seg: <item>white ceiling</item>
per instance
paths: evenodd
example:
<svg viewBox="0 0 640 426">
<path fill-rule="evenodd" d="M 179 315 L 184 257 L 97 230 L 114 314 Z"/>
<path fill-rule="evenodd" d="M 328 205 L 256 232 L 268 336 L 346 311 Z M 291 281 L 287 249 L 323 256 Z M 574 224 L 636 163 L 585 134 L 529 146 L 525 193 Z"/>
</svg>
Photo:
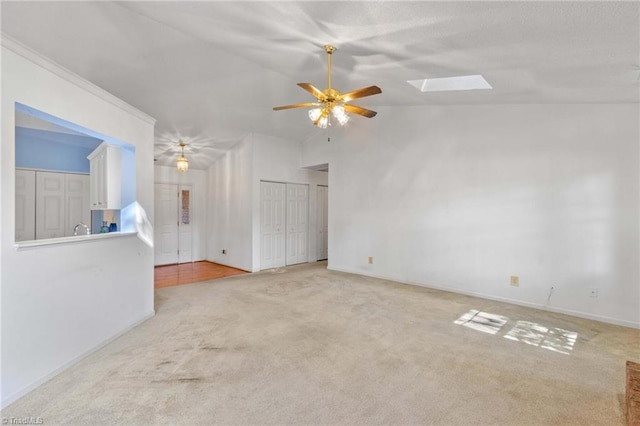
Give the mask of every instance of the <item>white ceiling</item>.
<svg viewBox="0 0 640 426">
<path fill-rule="evenodd" d="M 313 127 L 304 110 L 271 111 L 273 106 L 313 101 L 312 96 L 295 85 L 299 82 L 310 82 L 321 89 L 326 87 L 326 60 L 322 45 L 329 43 L 339 47 L 333 58 L 333 85 L 343 92 L 375 84 L 382 88 L 383 94 L 353 102 L 366 107 L 465 104 L 571 103 L 637 103 L 639 99 L 639 2 L 288 2 L 14 2 L 2 1 L 2 31 L 157 119 L 156 132 L 156 164 L 173 165 L 178 152 L 177 143 L 180 138 L 189 143 L 188 156 L 192 168 L 206 169 L 215 157 L 252 131 L 299 141 L 321 130 Z M 413 79 L 482 74 L 494 90 L 422 93 L 406 82 Z"/>
</svg>

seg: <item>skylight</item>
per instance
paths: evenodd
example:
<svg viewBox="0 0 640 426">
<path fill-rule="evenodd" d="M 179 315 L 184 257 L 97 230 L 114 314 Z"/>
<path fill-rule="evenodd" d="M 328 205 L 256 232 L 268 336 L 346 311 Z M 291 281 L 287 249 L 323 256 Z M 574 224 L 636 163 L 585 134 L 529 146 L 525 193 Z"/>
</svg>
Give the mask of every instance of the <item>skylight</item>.
<svg viewBox="0 0 640 426">
<path fill-rule="evenodd" d="M 492 86 L 486 81 L 482 75 L 471 75 L 467 76 L 463 76 L 438 78 L 430 78 L 414 80 L 408 80 L 407 82 L 415 87 L 422 92 L 452 91 L 492 89 Z"/>
</svg>

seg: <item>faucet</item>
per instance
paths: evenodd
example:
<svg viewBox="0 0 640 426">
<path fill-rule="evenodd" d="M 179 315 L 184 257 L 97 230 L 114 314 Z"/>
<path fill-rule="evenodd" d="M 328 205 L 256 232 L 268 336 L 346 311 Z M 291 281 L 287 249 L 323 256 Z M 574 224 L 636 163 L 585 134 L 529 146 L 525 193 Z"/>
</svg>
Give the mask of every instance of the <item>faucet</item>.
<svg viewBox="0 0 640 426">
<path fill-rule="evenodd" d="M 78 235 L 78 228 L 82 226 L 83 227 L 85 228 L 85 233 L 86 235 L 90 235 L 90 229 L 88 226 L 81 222 L 75 226 L 73 231 L 73 235 L 76 236 Z"/>
</svg>

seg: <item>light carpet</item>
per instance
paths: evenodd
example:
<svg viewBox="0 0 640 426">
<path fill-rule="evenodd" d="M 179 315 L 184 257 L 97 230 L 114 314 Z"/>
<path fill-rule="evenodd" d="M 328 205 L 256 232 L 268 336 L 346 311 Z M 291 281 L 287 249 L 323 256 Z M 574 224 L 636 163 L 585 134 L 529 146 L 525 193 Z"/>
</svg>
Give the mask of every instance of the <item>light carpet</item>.
<svg viewBox="0 0 640 426">
<path fill-rule="evenodd" d="M 3 410 L 2 417 L 42 417 L 44 424 L 358 424 L 518 425 L 523 424 L 593 425 L 624 424 L 625 360 L 639 361 L 640 331 L 553 313 L 451 293 L 327 270 L 325 261 L 286 269 L 156 290 L 156 315 Z"/>
</svg>

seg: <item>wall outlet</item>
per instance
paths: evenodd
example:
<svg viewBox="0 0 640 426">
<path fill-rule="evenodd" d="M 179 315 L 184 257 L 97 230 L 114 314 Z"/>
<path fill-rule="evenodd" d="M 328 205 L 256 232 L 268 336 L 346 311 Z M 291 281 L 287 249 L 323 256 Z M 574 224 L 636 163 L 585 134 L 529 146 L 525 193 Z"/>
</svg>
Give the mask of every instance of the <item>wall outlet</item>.
<svg viewBox="0 0 640 426">
<path fill-rule="evenodd" d="M 227 254 L 227 250 L 226 249 L 222 249 L 222 254 L 225 255 Z"/>
<path fill-rule="evenodd" d="M 373 257 L 369 256 L 371 257 L 368 257 L 368 264 L 373 264 Z"/>
<path fill-rule="evenodd" d="M 589 288 L 590 296 L 591 297 L 598 297 L 598 289 L 596 288 Z"/>
<path fill-rule="evenodd" d="M 511 276 L 510 279 L 510 285 L 518 287 L 519 285 L 519 277 L 517 276 Z"/>
</svg>

